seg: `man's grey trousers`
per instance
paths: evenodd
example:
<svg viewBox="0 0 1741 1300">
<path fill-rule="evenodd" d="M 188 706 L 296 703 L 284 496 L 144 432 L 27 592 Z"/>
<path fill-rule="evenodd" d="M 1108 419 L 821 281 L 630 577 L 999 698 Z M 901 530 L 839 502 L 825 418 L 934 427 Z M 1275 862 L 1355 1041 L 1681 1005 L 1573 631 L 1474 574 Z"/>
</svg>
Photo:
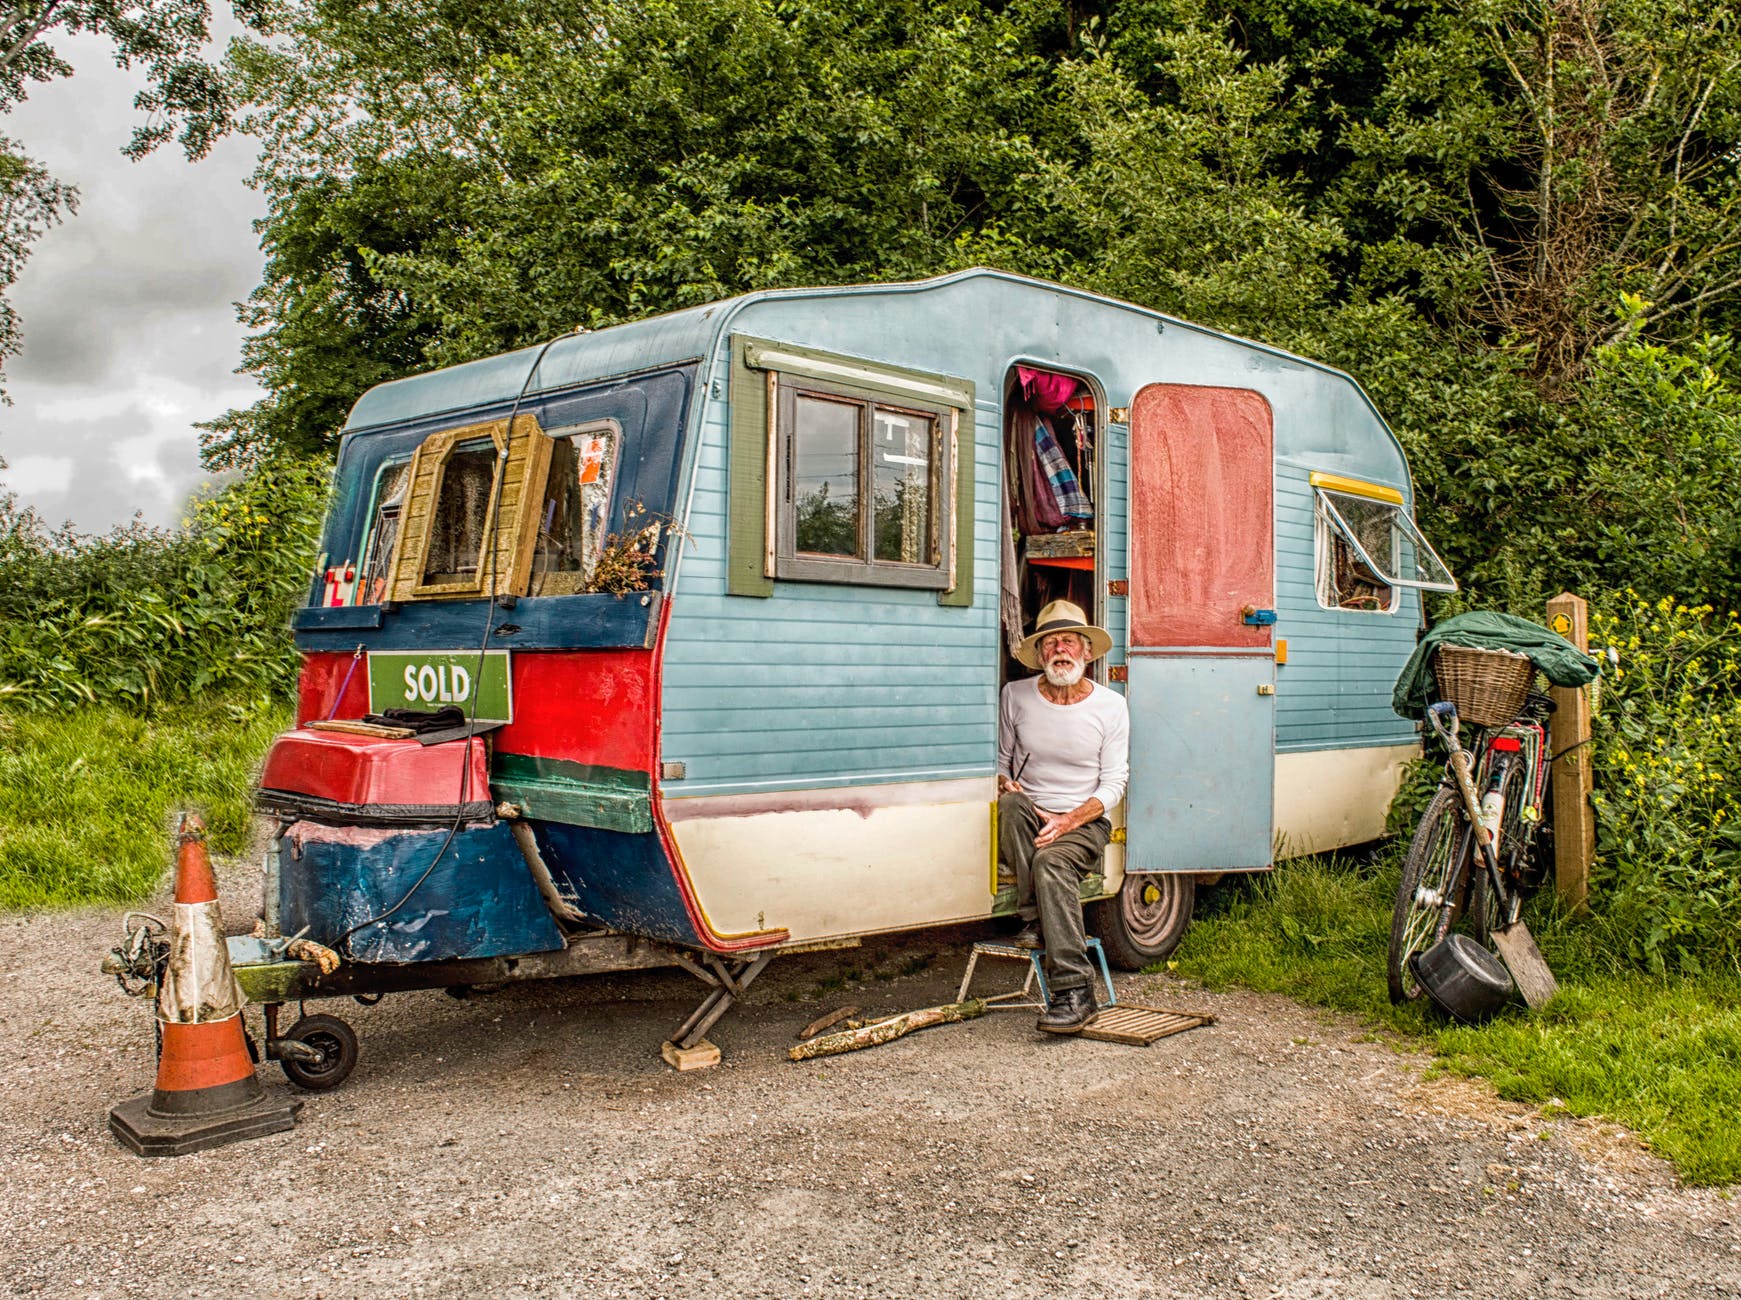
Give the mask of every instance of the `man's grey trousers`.
<svg viewBox="0 0 1741 1300">
<path fill-rule="evenodd" d="M 1091 985 L 1095 976 L 1086 952 L 1086 936 L 1080 897 L 1080 879 L 1099 868 L 1110 834 L 1110 822 L 1104 817 L 1069 832 L 1042 848 L 1035 849 L 1034 840 L 1042 824 L 1040 813 L 1026 793 L 1010 791 L 999 796 L 998 839 L 999 860 L 1015 874 L 1018 908 L 1025 919 L 1032 919 L 1036 906 L 1044 939 L 1048 985 L 1053 992 Z"/>
</svg>

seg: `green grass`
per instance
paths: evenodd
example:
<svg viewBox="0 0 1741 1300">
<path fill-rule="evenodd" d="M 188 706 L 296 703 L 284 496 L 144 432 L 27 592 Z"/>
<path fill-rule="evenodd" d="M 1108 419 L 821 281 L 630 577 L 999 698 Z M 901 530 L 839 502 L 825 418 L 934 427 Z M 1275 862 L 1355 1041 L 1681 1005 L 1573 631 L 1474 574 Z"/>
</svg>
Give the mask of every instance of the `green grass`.
<svg viewBox="0 0 1741 1300">
<path fill-rule="evenodd" d="M 1502 1097 L 1575 1115 L 1607 1117 L 1635 1131 L 1691 1185 L 1741 1183 L 1741 975 L 1732 972 L 1662 978 L 1645 974 L 1613 955 L 1618 950 L 1600 920 L 1574 920 L 1543 905 L 1529 915 L 1531 926 L 1561 985 L 1561 996 L 1540 1012 L 1511 1011 L 1481 1027 L 1452 1026 L 1421 1004 L 1392 1008 L 1386 991 L 1385 954 L 1397 867 L 1370 868 L 1334 860 L 1310 859 L 1286 863 L 1271 875 L 1224 885 L 1199 901 L 1199 918 L 1174 956 L 1174 971 L 1212 987 L 1237 986 L 1272 992 L 1355 1015 L 1425 1042 L 1438 1054 L 1440 1070 L 1490 1079 Z"/>
<path fill-rule="evenodd" d="M 214 853 L 235 854 L 246 849 L 250 832 L 249 803 L 257 767 L 273 735 L 290 724 L 287 704 L 244 702 L 211 702 L 145 715 L 110 707 L 88 707 L 68 714 L 0 715 L 0 909 L 31 909 L 88 903 L 134 901 L 148 894 L 170 866 L 172 819 L 179 810 L 192 809 L 205 817 Z"/>
</svg>

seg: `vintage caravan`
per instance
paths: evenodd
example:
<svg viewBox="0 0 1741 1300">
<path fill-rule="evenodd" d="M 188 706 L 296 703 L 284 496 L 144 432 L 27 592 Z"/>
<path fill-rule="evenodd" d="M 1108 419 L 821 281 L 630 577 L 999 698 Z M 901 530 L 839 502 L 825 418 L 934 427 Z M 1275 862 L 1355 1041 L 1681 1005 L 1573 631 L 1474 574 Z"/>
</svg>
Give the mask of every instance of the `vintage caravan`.
<svg viewBox="0 0 1741 1300">
<path fill-rule="evenodd" d="M 259 797 L 277 819 L 266 912 L 272 927 L 335 947 L 348 966 L 305 992 L 436 983 L 466 971 L 526 975 L 662 961 L 685 966 L 716 988 L 678 1038 L 694 1038 L 774 953 L 1008 911 L 996 872 L 994 772 L 999 689 L 1016 667 L 1008 648 L 1047 599 L 1072 598 L 1114 635 L 1097 673 L 1127 696 L 1132 719 L 1132 780 L 1102 872 L 1084 885 L 1092 922 L 1115 960 L 1131 966 L 1166 954 L 1187 925 L 1197 880 L 1376 837 L 1417 733 L 1389 710 L 1390 684 L 1416 641 L 1422 592 L 1455 585 L 1412 522 L 1410 477 L 1399 443 L 1353 379 L 1318 364 L 1090 293 L 975 269 L 922 282 L 760 292 L 383 385 L 358 400 L 343 435 L 319 574 L 293 631 L 305 658 L 295 728 L 272 748 Z M 458 708 L 422 726 L 414 711 Z"/>
</svg>

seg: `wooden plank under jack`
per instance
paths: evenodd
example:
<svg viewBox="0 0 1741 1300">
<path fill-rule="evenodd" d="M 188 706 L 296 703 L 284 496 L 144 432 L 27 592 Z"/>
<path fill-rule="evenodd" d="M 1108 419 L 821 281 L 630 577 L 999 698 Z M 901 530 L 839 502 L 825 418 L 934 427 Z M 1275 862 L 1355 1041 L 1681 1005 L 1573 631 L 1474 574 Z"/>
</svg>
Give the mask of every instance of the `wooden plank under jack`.
<svg viewBox="0 0 1741 1300">
<path fill-rule="evenodd" d="M 1135 1046 L 1148 1046 L 1162 1038 L 1215 1023 L 1216 1017 L 1209 1014 L 1189 1013 L 1125 1003 L 1099 1010 L 1081 1032 L 1081 1037 Z"/>
<path fill-rule="evenodd" d="M 1551 1000 L 1558 992 L 1557 983 L 1539 948 L 1525 923 L 1521 920 L 1491 932 L 1494 944 L 1528 1006 L 1537 1010 Z"/>
</svg>

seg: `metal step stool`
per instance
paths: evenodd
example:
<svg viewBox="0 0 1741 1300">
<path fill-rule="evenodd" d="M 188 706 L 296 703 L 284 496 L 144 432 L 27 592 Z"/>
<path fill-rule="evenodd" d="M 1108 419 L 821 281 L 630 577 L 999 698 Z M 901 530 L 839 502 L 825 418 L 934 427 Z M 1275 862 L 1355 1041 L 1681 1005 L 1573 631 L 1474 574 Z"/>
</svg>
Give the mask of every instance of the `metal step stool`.
<svg viewBox="0 0 1741 1300">
<path fill-rule="evenodd" d="M 956 1001 L 966 1001 L 979 958 L 983 956 L 1027 961 L 1028 967 L 1022 987 L 1016 992 L 994 995 L 983 999 L 988 1009 L 1044 1009 L 1051 999 L 1043 971 L 1043 949 L 1029 949 L 1002 942 L 978 942 L 973 945 Z M 1091 937 L 1086 940 L 1086 947 L 1091 956 L 1097 960 L 1106 996 L 1100 1005 L 1108 1007 L 1117 1005 L 1107 960 L 1100 939 Z M 1033 996 L 1032 990 L 1037 982 L 1039 993 L 1038 1001 Z"/>
</svg>

